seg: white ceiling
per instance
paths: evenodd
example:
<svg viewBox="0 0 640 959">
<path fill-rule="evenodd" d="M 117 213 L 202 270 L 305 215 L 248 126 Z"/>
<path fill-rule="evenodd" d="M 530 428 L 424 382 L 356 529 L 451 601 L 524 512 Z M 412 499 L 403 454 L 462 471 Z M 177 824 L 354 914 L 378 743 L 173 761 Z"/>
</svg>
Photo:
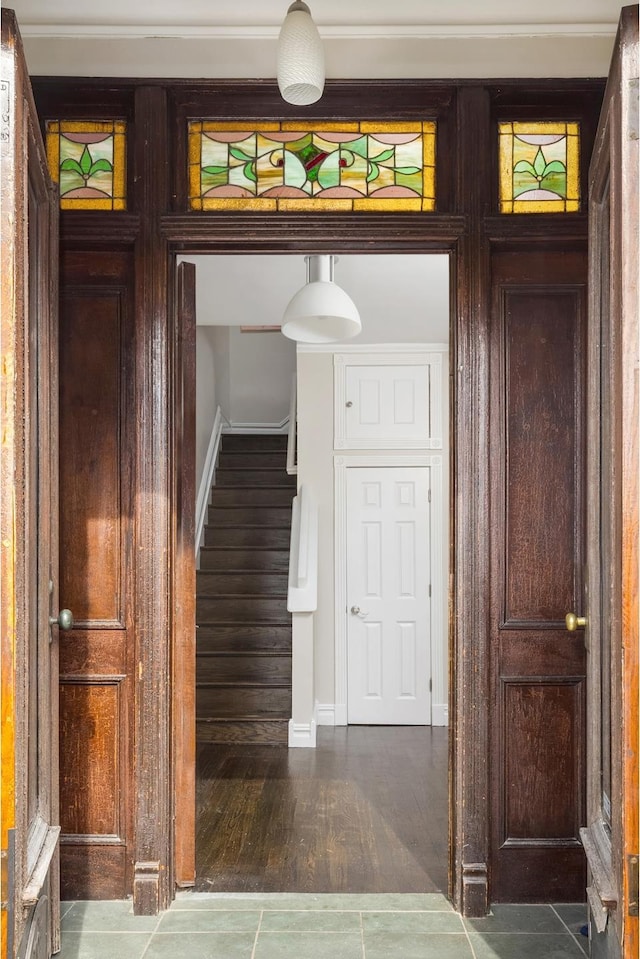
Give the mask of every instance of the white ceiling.
<svg viewBox="0 0 640 959">
<path fill-rule="evenodd" d="M 329 79 L 376 78 L 606 76 L 621 3 L 616 0 L 457 0 L 312 0 L 311 10 L 323 38 Z M 112 0 L 106 5 L 79 0 L 13 0 L 32 74 L 110 76 L 142 76 L 236 78 L 273 78 L 277 36 L 289 0 L 136 0 Z"/>
<path fill-rule="evenodd" d="M 339 255 L 335 268 L 335 282 L 351 296 L 360 312 L 363 330 L 351 343 L 447 343 L 449 338 L 449 261 L 445 254 Z M 238 255 L 222 256 L 188 255 L 181 258 L 196 264 L 196 304 L 198 325 L 232 326 L 247 325 L 279 325 L 288 302 L 304 283 L 306 275 L 304 256 L 300 255 Z"/>
</svg>

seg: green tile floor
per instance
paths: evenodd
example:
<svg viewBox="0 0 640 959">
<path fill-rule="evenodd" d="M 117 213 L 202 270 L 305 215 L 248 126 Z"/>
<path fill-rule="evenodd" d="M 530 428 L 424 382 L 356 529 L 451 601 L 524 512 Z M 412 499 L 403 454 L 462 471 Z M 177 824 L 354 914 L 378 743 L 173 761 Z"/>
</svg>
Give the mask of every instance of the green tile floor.
<svg viewBox="0 0 640 959">
<path fill-rule="evenodd" d="M 488 918 L 463 920 L 441 894 L 325 895 L 261 894 L 203 894 L 181 893 L 168 911 L 157 917 L 135 917 L 130 902 L 68 902 L 62 904 L 62 948 L 59 959 L 583 959 L 588 953 L 588 940 L 578 933 L 585 920 L 585 907 L 571 904 L 543 905 L 496 905 Z"/>
</svg>

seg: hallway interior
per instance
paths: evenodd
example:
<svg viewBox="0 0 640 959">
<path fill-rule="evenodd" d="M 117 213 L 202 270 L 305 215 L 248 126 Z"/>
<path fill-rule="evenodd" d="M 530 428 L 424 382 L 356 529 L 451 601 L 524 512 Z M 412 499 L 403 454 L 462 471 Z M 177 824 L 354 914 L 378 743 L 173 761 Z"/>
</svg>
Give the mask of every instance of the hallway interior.
<svg viewBox="0 0 640 959">
<path fill-rule="evenodd" d="M 197 761 L 197 891 L 180 891 L 169 910 L 157 917 L 133 916 L 131 901 L 63 903 L 61 959 L 174 959 L 179 955 L 195 959 L 413 959 L 580 959 L 588 954 L 588 941 L 580 932 L 586 921 L 586 907 L 578 904 L 534 905 L 494 905 L 490 917 L 464 920 L 447 901 L 447 801 L 448 729 L 441 727 L 319 727 L 317 749 L 199 743 Z"/>
<path fill-rule="evenodd" d="M 289 749 L 285 746 L 251 746 L 199 743 L 197 761 L 196 860 L 197 890 L 218 892 L 371 893 L 446 893 L 448 816 L 447 797 L 448 730 L 442 726 L 353 726 L 319 727 L 317 749 Z"/>
</svg>

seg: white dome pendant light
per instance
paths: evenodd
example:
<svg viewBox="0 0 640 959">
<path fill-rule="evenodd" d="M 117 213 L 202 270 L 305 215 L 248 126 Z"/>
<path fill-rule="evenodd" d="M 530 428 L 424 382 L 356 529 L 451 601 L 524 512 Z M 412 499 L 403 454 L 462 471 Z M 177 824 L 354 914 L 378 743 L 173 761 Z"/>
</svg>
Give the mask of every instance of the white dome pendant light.
<svg viewBox="0 0 640 959">
<path fill-rule="evenodd" d="M 309 105 L 319 100 L 323 92 L 325 78 L 324 55 L 321 39 L 311 16 L 309 7 L 301 0 L 295 0 L 289 8 L 279 34 L 277 60 L 277 81 L 282 98 L 289 103 L 297 105 Z"/>
<path fill-rule="evenodd" d="M 297 292 L 289 303 L 284 313 L 281 330 L 284 335 L 293 340 L 308 343 L 324 343 L 338 341 L 350 338 L 358 334 L 362 327 L 358 310 L 348 294 L 333 282 L 334 264 L 337 259 L 334 255 L 310 255 L 305 257 L 307 268 L 307 283 Z"/>
</svg>

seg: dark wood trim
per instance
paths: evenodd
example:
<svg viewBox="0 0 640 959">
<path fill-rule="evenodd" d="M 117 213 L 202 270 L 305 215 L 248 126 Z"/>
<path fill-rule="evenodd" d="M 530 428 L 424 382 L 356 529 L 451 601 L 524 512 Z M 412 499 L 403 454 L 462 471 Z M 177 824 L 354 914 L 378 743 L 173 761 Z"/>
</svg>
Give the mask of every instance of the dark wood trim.
<svg viewBox="0 0 640 959">
<path fill-rule="evenodd" d="M 140 232 L 140 217 L 136 214 L 120 212 L 116 213 L 83 211 L 65 211 L 60 214 L 60 240 L 65 249 L 86 249 L 89 245 L 91 249 L 106 249 L 129 248 L 133 246 Z"/>
<path fill-rule="evenodd" d="M 459 167 L 456 200 L 458 209 L 468 211 L 470 232 L 459 242 L 456 273 L 457 307 L 450 351 L 453 367 L 453 471 L 455 478 L 452 533 L 454 555 L 452 571 L 454 615 L 451 657 L 452 785 L 450 826 L 452 838 L 451 898 L 464 915 L 481 916 L 489 906 L 488 737 L 489 656 L 488 609 L 489 583 L 489 498 L 488 421 L 488 347 L 489 291 L 488 245 L 482 235 L 482 220 L 490 194 L 490 99 L 485 90 L 471 88 L 460 91 L 458 102 Z"/>
<path fill-rule="evenodd" d="M 196 253 L 305 252 L 342 251 L 370 253 L 409 251 L 446 251 L 452 249 L 465 229 L 465 217 L 443 217 L 426 214 L 365 215 L 357 216 L 330 214 L 267 215 L 235 214 L 209 214 L 165 215 L 160 221 L 161 234 L 171 242 L 175 250 Z"/>
<path fill-rule="evenodd" d="M 489 254 L 492 247 L 524 250 L 585 250 L 586 216 L 497 216 L 495 121 L 501 115 L 567 117 L 567 110 L 591 131 L 603 84 L 599 81 L 329 81 L 322 101 L 305 111 L 305 118 L 435 118 L 439 124 L 437 214 L 302 214 L 186 213 L 186 118 L 299 118 L 299 110 L 282 103 L 273 81 L 122 80 L 41 78 L 35 82 L 41 117 L 88 115 L 123 116 L 129 120 L 132 156 L 130 213 L 102 215 L 87 213 L 63 214 L 62 240 L 66 247 L 82 246 L 90 238 L 106 247 L 136 244 L 136 350 L 137 486 L 135 548 L 137 653 L 136 728 L 136 849 L 133 887 L 135 912 L 153 912 L 167 905 L 173 889 L 171 841 L 174 809 L 170 746 L 172 723 L 170 700 L 172 627 L 170 610 L 172 549 L 171 492 L 173 337 L 171 314 L 173 282 L 170 266 L 175 253 L 444 252 L 451 254 L 452 491 L 451 842 L 451 893 L 455 906 L 467 915 L 484 914 L 490 898 L 488 734 L 490 657 L 490 464 L 488 443 L 490 275 Z M 583 162 L 589 151 L 589 135 L 583 140 Z"/>
<path fill-rule="evenodd" d="M 135 181 L 138 185 L 138 206 L 142 214 L 141 230 L 136 249 L 136 404 L 138 427 L 136 456 L 137 492 L 135 507 L 136 546 L 135 563 L 136 644 L 137 648 L 135 769 L 136 825 L 133 888 L 134 913 L 152 915 L 167 907 L 173 895 L 172 836 L 173 809 L 170 737 L 171 720 L 170 623 L 170 569 L 169 508 L 171 492 L 171 449 L 168 302 L 169 281 L 167 248 L 158 231 L 158 211 L 165 209 L 168 190 L 168 169 L 164 158 L 168 140 L 166 94 L 162 87 L 142 86 L 136 89 L 136 122 L 138 134 L 134 149 Z"/>
<path fill-rule="evenodd" d="M 196 624 L 195 485 L 196 363 L 196 312 L 195 293 L 196 271 L 194 264 L 183 261 L 177 268 L 173 336 L 173 388 L 171 410 L 173 425 L 172 506 L 173 554 L 172 583 L 172 676 L 173 740 L 175 879 L 178 886 L 193 886 L 195 881 L 195 813 L 196 741 Z"/>
</svg>

